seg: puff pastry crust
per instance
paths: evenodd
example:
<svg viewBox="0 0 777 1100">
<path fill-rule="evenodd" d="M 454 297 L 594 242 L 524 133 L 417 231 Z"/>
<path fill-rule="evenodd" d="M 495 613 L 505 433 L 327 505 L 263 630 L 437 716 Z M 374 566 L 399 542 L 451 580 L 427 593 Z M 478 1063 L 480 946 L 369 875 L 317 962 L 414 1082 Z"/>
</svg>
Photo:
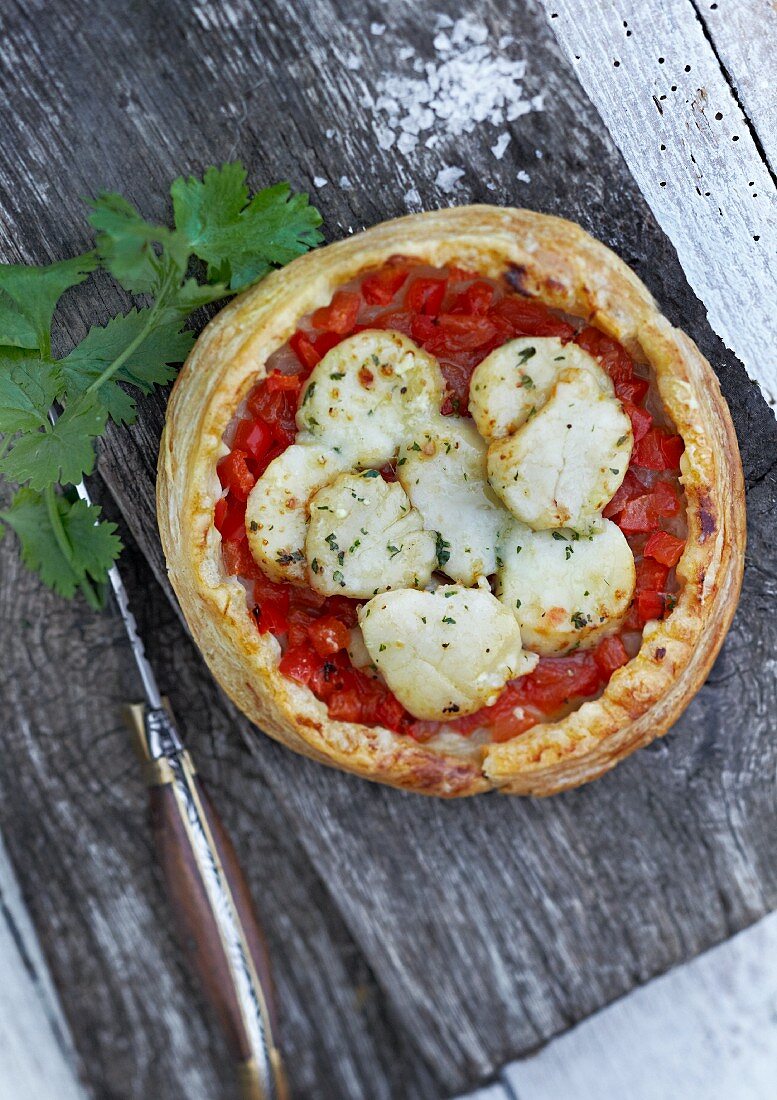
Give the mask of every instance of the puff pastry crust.
<svg viewBox="0 0 777 1100">
<path fill-rule="evenodd" d="M 301 257 L 231 302 L 205 329 L 178 378 L 171 397 L 159 457 L 158 520 L 170 578 L 193 635 L 219 684 L 258 727 L 297 752 L 369 779 L 426 794 L 455 798 L 495 789 L 512 794 L 548 795 L 596 779 L 626 756 L 666 732 L 704 682 L 734 614 L 742 577 L 745 537 L 744 484 L 736 437 L 716 376 L 693 342 L 664 318 L 642 282 L 614 253 L 569 221 L 520 209 L 470 205 L 392 220 Z M 262 374 L 267 357 L 291 336 L 300 317 L 329 302 L 337 287 L 396 254 L 418 258 L 438 268 L 453 264 L 497 279 L 510 270 L 512 282 L 526 294 L 596 326 L 621 342 L 637 361 L 650 363 L 665 407 L 685 443 L 680 475 L 687 502 L 688 543 L 676 571 L 682 590 L 670 616 L 646 626 L 639 654 L 613 674 L 603 694 L 561 720 L 538 725 L 509 742 L 461 748 L 423 744 L 388 730 L 332 720 L 311 691 L 278 673 L 279 644 L 271 634 L 259 635 L 247 609 L 244 590 L 236 578 L 223 576 L 220 537 L 213 525 L 213 507 L 220 493 L 215 464 L 227 450 L 221 438 L 237 407 Z"/>
</svg>

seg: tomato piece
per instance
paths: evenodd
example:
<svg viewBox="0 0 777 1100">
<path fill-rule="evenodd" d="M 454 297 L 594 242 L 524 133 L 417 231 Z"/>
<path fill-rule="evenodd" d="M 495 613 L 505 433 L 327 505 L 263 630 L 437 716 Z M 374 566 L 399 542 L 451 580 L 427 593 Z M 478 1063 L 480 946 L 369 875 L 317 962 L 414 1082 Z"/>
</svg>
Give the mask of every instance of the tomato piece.
<svg viewBox="0 0 777 1100">
<path fill-rule="evenodd" d="M 685 541 L 665 531 L 657 531 L 648 538 L 643 551 L 645 558 L 652 558 L 666 566 L 673 567 L 678 563 L 685 547 Z"/>
<path fill-rule="evenodd" d="M 390 692 L 386 691 L 376 708 L 376 720 L 382 725 L 397 732 L 401 730 L 408 719 L 408 715 L 401 703 Z"/>
<path fill-rule="evenodd" d="M 387 330 L 397 331 L 407 336 L 411 336 L 411 330 L 413 318 L 413 314 L 404 309 L 393 309 L 380 314 L 373 319 L 372 327 Z"/>
<path fill-rule="evenodd" d="M 349 722 L 362 722 L 362 702 L 356 690 L 352 688 L 333 692 L 327 702 L 328 715 L 335 720 Z"/>
<path fill-rule="evenodd" d="M 647 394 L 650 385 L 649 380 L 636 375 L 630 378 L 624 379 L 620 379 L 614 383 L 615 392 L 619 399 L 625 402 L 627 401 L 635 405 L 640 405 Z"/>
<path fill-rule="evenodd" d="M 341 342 L 344 337 L 336 332 L 332 331 L 322 333 L 315 339 L 315 349 L 322 359 L 330 350 L 331 350 Z"/>
<path fill-rule="evenodd" d="M 611 500 L 603 510 L 603 517 L 611 519 L 618 515 L 628 502 L 644 494 L 646 485 L 629 469 L 626 474 L 624 480 Z"/>
<path fill-rule="evenodd" d="M 624 382 L 631 379 L 633 374 L 633 364 L 631 358 L 621 344 L 594 327 L 588 326 L 575 335 L 575 342 L 597 360 L 610 376 L 614 383 Z"/>
<path fill-rule="evenodd" d="M 658 592 L 662 592 L 665 588 L 669 572 L 669 567 L 651 558 L 642 558 L 636 564 L 636 592 L 642 592 L 650 590 Z"/>
<path fill-rule="evenodd" d="M 326 614 L 333 616 L 342 622 L 346 627 L 351 628 L 355 627 L 358 621 L 357 612 L 361 602 L 348 597 L 335 595 L 326 598 L 324 606 Z"/>
<path fill-rule="evenodd" d="M 334 295 L 330 304 L 314 311 L 311 318 L 312 325 L 320 331 L 332 332 L 342 335 L 348 334 L 356 322 L 361 303 L 359 294 L 352 291 L 339 290 Z"/>
<path fill-rule="evenodd" d="M 598 666 L 590 653 L 579 653 L 565 657 L 541 658 L 533 672 L 521 678 L 515 686 L 517 702 L 533 704 L 546 714 L 556 711 L 571 699 L 592 695 L 598 690 L 600 683 Z"/>
<path fill-rule="evenodd" d="M 412 316 L 410 327 L 410 334 L 415 341 L 423 346 L 434 340 L 438 335 L 438 328 L 434 319 L 422 314 L 417 314 Z"/>
<path fill-rule="evenodd" d="M 293 647 L 304 644 L 310 645 L 309 628 L 315 621 L 317 617 L 316 609 L 300 607 L 296 602 L 290 600 L 290 608 L 288 614 L 288 638 L 289 646 Z"/>
<path fill-rule="evenodd" d="M 246 502 L 238 500 L 232 496 L 228 496 L 218 501 L 214 510 L 214 524 L 224 540 L 238 541 L 246 538 L 245 520 Z M 220 507 L 223 503 L 224 507 Z"/>
<path fill-rule="evenodd" d="M 462 314 L 444 313 L 438 317 L 438 341 L 436 345 L 442 355 L 480 348 L 494 340 L 497 334 L 497 329 L 486 317 L 476 316 L 467 316 Z"/>
<path fill-rule="evenodd" d="M 621 511 L 616 521 L 625 534 L 647 533 L 659 529 L 659 519 L 676 515 L 680 509 L 680 503 L 676 492 L 670 484 L 664 481 L 658 481 L 649 492 L 630 500 Z"/>
<path fill-rule="evenodd" d="M 296 645 L 288 649 L 279 662 L 279 671 L 284 675 L 304 685 L 309 684 L 313 675 L 321 666 L 321 660 L 311 647 L 304 645 Z"/>
<path fill-rule="evenodd" d="M 288 392 L 298 396 L 302 386 L 302 380 L 300 375 L 295 373 L 290 374 L 275 370 L 270 373 L 265 379 L 263 383 L 268 393 L 283 392 Z"/>
<path fill-rule="evenodd" d="M 238 422 L 233 441 L 233 447 L 246 452 L 255 460 L 260 461 L 268 451 L 273 441 L 272 431 L 268 425 L 262 421 L 243 419 Z"/>
<path fill-rule="evenodd" d="M 613 672 L 624 665 L 629 661 L 629 655 L 621 638 L 615 634 L 601 640 L 593 651 L 593 658 L 603 678 L 608 681 Z"/>
<path fill-rule="evenodd" d="M 636 614 L 640 625 L 644 626 L 648 621 L 662 618 L 664 611 L 664 600 L 661 594 L 655 591 L 650 590 L 638 593 L 635 602 Z"/>
<path fill-rule="evenodd" d="M 681 436 L 671 434 L 662 428 L 653 427 L 641 438 L 634 448 L 632 460 L 635 465 L 658 471 L 678 468 L 680 458 L 684 450 L 684 443 Z"/>
<path fill-rule="evenodd" d="M 217 473 L 222 487 L 238 500 L 245 501 L 257 480 L 247 464 L 247 452 L 240 450 L 232 450 L 217 463 Z"/>
<path fill-rule="evenodd" d="M 302 330 L 297 330 L 292 336 L 289 341 L 291 349 L 307 372 L 311 372 L 321 358 L 308 334 Z"/>
<path fill-rule="evenodd" d="M 635 445 L 649 432 L 653 423 L 653 417 L 647 410 L 624 399 L 622 403 L 624 410 L 627 414 L 631 422 Z"/>
<path fill-rule="evenodd" d="M 365 302 L 371 305 L 386 305 L 393 299 L 404 284 L 408 276 L 409 272 L 407 268 L 399 266 L 387 266 L 365 277 L 361 284 L 361 292 Z"/>
<path fill-rule="evenodd" d="M 255 603 L 254 614 L 260 634 L 270 632 L 277 634 L 286 632 L 288 625 L 288 616 L 290 604 L 290 586 L 272 581 L 260 572 L 260 576 L 255 581 L 253 590 Z"/>
<path fill-rule="evenodd" d="M 425 314 L 431 316 L 437 316 L 441 308 L 445 293 L 447 283 L 446 279 L 438 279 L 422 277 L 418 277 L 411 282 L 405 294 L 405 308 L 412 312 Z"/>
<path fill-rule="evenodd" d="M 250 415 L 261 420 L 269 426 L 276 441 L 285 447 L 292 443 L 296 435 L 296 414 L 299 389 L 270 388 L 268 385 L 269 379 L 265 379 L 248 397 L 247 405 Z M 302 381 L 299 376 L 285 376 L 297 379 L 297 386 L 301 387 Z"/>
<path fill-rule="evenodd" d="M 325 657 L 347 648 L 350 641 L 350 635 L 347 627 L 339 620 L 331 616 L 326 616 L 316 620 L 308 626 L 308 634 L 316 651 L 320 656 Z"/>
<path fill-rule="evenodd" d="M 451 312 L 475 315 L 485 315 L 492 304 L 494 296 L 494 287 L 490 284 L 483 281 L 475 281 L 456 297 L 452 307 Z"/>
<path fill-rule="evenodd" d="M 512 296 L 503 298 L 488 313 L 489 318 L 496 316 L 509 323 L 513 336 L 521 335 L 556 336 L 565 341 L 574 337 L 574 330 L 571 325 L 551 313 L 547 307 L 542 304 Z"/>
<path fill-rule="evenodd" d="M 379 472 L 383 480 L 388 483 L 395 483 L 398 479 L 395 467 L 391 462 L 382 467 Z"/>
<path fill-rule="evenodd" d="M 257 579 L 261 572 L 252 556 L 246 539 L 222 539 L 222 559 L 226 573 L 230 576 L 239 576 L 249 579 Z"/>
</svg>

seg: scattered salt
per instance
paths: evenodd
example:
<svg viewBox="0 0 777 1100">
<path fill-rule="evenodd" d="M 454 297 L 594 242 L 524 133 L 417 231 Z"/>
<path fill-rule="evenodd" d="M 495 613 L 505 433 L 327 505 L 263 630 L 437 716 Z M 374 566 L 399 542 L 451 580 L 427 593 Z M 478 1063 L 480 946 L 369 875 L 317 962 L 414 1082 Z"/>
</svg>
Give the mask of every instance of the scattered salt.
<svg viewBox="0 0 777 1100">
<path fill-rule="evenodd" d="M 332 128 L 330 128 L 325 131 L 325 135 L 327 139 L 332 139 L 335 135 L 336 131 Z"/>
<path fill-rule="evenodd" d="M 318 176 L 314 176 L 313 181 L 315 188 L 322 188 L 328 184 L 328 180 L 326 178 Z"/>
<path fill-rule="evenodd" d="M 417 189 L 411 187 L 404 196 L 405 203 L 409 206 L 420 206 L 421 202 L 421 196 Z"/>
<path fill-rule="evenodd" d="M 344 175 L 340 177 L 339 184 L 342 189 L 347 190 L 352 188 L 352 184 L 348 176 Z"/>
<path fill-rule="evenodd" d="M 495 145 L 491 147 L 491 151 L 497 160 L 501 160 L 510 141 L 510 134 L 504 131 L 499 137 Z"/>
<path fill-rule="evenodd" d="M 465 174 L 463 169 L 451 166 L 447 166 L 439 171 L 435 179 L 435 183 L 444 193 L 449 193 L 454 190 L 455 185 L 461 177 Z"/>
<path fill-rule="evenodd" d="M 352 71 L 358 71 L 361 67 L 361 60 L 355 52 L 351 52 L 345 56 L 345 60 L 346 68 Z"/>
<path fill-rule="evenodd" d="M 543 110 L 543 95 L 529 97 L 524 92 L 525 60 L 509 56 L 509 47 L 515 43 L 511 35 L 502 36 L 496 45 L 489 43 L 487 26 L 470 17 L 462 17 L 454 21 L 446 16 L 439 16 L 435 24 L 434 55 L 430 61 L 420 57 L 412 46 L 403 45 L 396 50 L 392 69 L 386 70 L 377 82 L 375 95 L 366 95 L 364 104 L 374 112 L 373 124 L 380 148 L 387 149 L 396 144 L 402 152 L 412 152 L 419 144 L 399 136 L 457 137 L 486 125 L 500 127 L 530 112 Z M 504 153 L 510 135 L 501 133 L 494 148 L 497 157 Z M 428 147 L 432 144 L 428 139 L 423 143 Z"/>
<path fill-rule="evenodd" d="M 523 170 L 519 170 L 516 175 L 516 179 L 520 182 L 529 183 L 530 181 L 530 177 L 528 173 Z"/>
<path fill-rule="evenodd" d="M 386 29 L 386 25 L 382 23 L 377 22 L 373 22 L 370 26 L 370 30 L 373 35 L 378 36 L 383 35 Z"/>
</svg>

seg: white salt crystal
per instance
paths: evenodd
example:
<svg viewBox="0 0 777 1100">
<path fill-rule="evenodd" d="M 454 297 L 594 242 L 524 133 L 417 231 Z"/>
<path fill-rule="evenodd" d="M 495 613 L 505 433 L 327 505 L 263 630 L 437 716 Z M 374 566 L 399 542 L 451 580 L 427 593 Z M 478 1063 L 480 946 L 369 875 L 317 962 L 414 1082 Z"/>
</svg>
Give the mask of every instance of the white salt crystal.
<svg viewBox="0 0 777 1100">
<path fill-rule="evenodd" d="M 497 160 L 501 160 L 510 141 L 510 135 L 504 131 L 499 137 L 495 145 L 491 147 L 491 151 Z"/>
<path fill-rule="evenodd" d="M 377 22 L 373 22 L 370 26 L 370 30 L 373 35 L 378 36 L 383 35 L 386 29 L 386 25 L 382 23 Z"/>
<path fill-rule="evenodd" d="M 413 151 L 416 147 L 418 143 L 418 138 L 413 134 L 405 132 L 401 133 L 397 142 L 397 148 L 403 155 Z"/>
<path fill-rule="evenodd" d="M 325 135 L 327 139 L 332 139 L 335 135 L 335 130 L 331 128 L 330 128 L 325 131 Z"/>
<path fill-rule="evenodd" d="M 435 184 L 446 193 L 453 191 L 458 180 L 465 174 L 463 169 L 452 166 L 447 166 L 439 171 L 435 179 Z"/>
<path fill-rule="evenodd" d="M 530 182 L 530 177 L 527 172 L 523 170 L 519 170 L 516 175 L 516 179 L 521 182 L 528 183 Z"/>
<path fill-rule="evenodd" d="M 340 177 L 339 184 L 342 189 L 347 190 L 352 188 L 352 184 L 348 176 L 344 175 Z"/>
<path fill-rule="evenodd" d="M 313 183 L 317 188 L 321 188 L 327 185 L 328 181 L 326 178 L 318 176 L 314 176 Z"/>
</svg>

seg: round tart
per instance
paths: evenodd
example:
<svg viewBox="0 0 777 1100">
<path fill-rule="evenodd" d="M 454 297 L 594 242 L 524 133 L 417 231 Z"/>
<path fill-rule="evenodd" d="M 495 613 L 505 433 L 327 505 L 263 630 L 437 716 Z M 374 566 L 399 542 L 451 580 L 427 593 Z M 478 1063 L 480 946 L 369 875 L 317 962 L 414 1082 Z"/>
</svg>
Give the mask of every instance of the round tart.
<svg viewBox="0 0 777 1100">
<path fill-rule="evenodd" d="M 172 392 L 160 454 L 157 510 L 170 577 L 196 642 L 221 686 L 261 730 L 311 758 L 399 788 L 450 797 L 498 789 L 505 793 L 547 795 L 589 781 L 668 729 L 704 681 L 733 616 L 741 583 L 745 529 L 743 476 L 733 427 L 714 372 L 690 339 L 668 323 L 641 282 L 614 254 L 571 222 L 527 211 L 473 205 L 393 220 L 296 260 L 226 306 L 201 335 Z"/>
</svg>

